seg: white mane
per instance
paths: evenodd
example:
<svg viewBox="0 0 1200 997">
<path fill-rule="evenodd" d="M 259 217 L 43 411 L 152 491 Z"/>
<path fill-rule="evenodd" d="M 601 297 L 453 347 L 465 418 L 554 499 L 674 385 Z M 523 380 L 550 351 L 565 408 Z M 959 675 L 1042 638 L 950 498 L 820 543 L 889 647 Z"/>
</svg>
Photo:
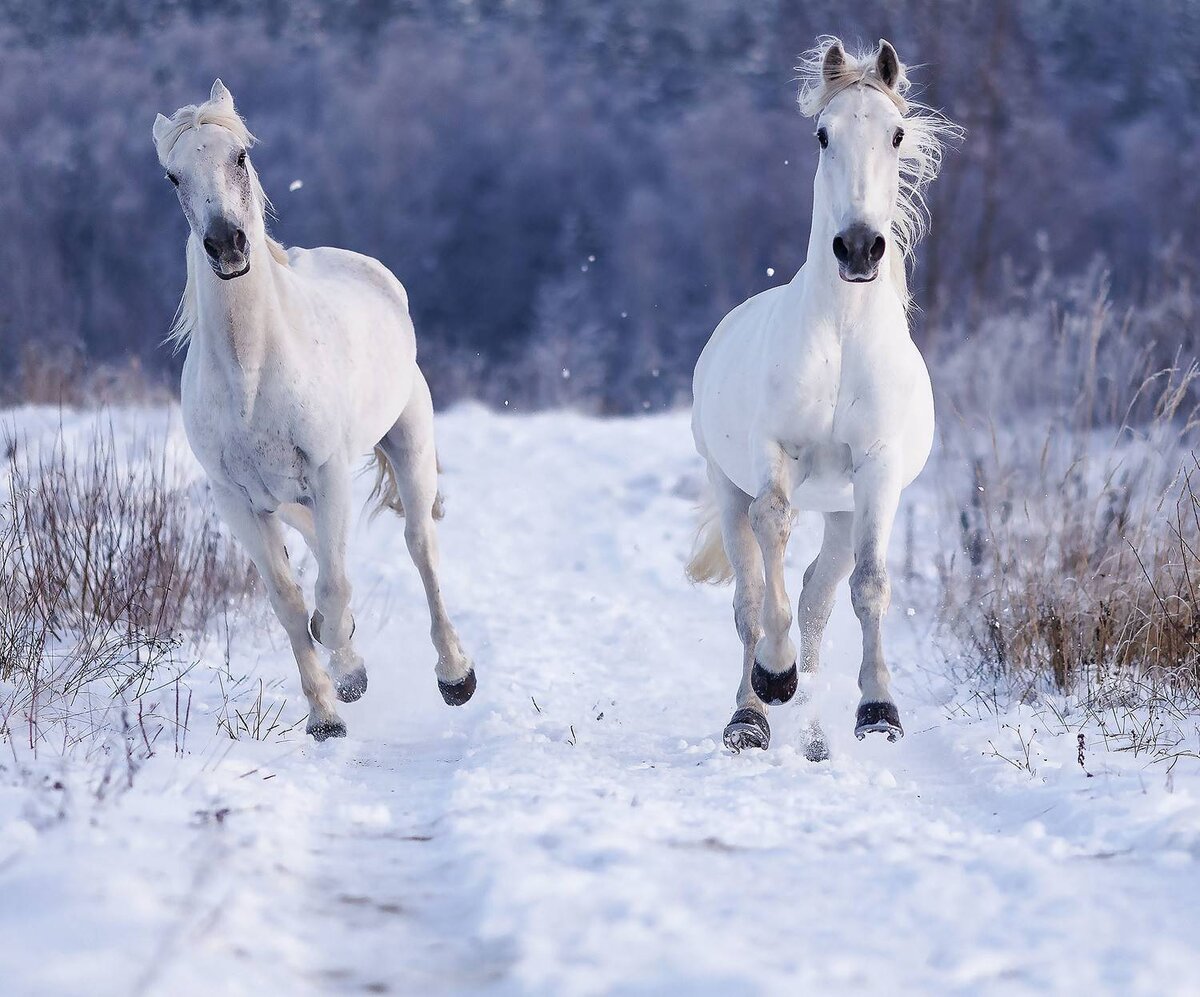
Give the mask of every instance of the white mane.
<svg viewBox="0 0 1200 997">
<path fill-rule="evenodd" d="M 962 138 L 963 130 L 938 111 L 911 100 L 906 96 L 911 86 L 905 67 L 901 62 L 895 87 L 890 87 L 878 76 L 877 65 L 878 50 L 846 54 L 845 61 L 835 80 L 827 80 L 822 70 L 828 49 L 841 42 L 833 36 L 822 36 L 815 47 L 804 53 L 797 68 L 799 87 L 797 101 L 800 111 L 807 117 L 817 118 L 837 95 L 854 86 L 865 86 L 880 92 L 891 100 L 905 119 L 904 140 L 900 148 L 900 184 L 893 230 L 894 239 L 901 256 L 901 265 L 889 268 L 906 311 L 912 307 L 907 281 L 907 266 L 917 243 L 928 230 L 929 218 L 923 190 L 937 177 L 941 163 L 944 143 Z"/>
<path fill-rule="evenodd" d="M 165 167 L 171 151 L 182 135 L 205 124 L 217 125 L 230 131 L 244 147 L 249 148 L 257 142 L 241 117 L 229 103 L 210 99 L 199 105 L 186 105 L 172 114 L 169 120 L 170 128 L 155 135 L 156 150 L 160 164 Z M 165 340 L 177 352 L 187 344 L 198 321 L 196 286 L 197 275 L 188 253 L 186 285 L 175 317 Z M 272 206 L 251 163 L 247 159 L 247 167 L 252 195 L 265 218 L 272 213 Z M 288 266 L 287 250 L 268 234 L 266 240 L 271 258 L 278 264 Z"/>
</svg>

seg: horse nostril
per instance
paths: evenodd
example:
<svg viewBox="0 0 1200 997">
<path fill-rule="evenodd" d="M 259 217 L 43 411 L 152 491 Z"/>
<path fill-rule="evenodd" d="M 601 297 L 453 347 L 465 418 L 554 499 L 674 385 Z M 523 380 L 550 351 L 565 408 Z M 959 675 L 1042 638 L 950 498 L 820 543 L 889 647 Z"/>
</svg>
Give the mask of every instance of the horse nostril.
<svg viewBox="0 0 1200 997">
<path fill-rule="evenodd" d="M 840 235 L 833 240 L 833 251 L 835 256 L 839 262 L 844 263 L 848 262 L 850 256 L 848 247 Z"/>
<path fill-rule="evenodd" d="M 203 241 L 203 245 L 206 252 L 214 261 L 217 260 L 219 253 L 219 249 L 215 242 L 210 238 L 206 237 Z"/>
<path fill-rule="evenodd" d="M 880 235 L 875 238 L 870 249 L 869 256 L 872 262 L 878 263 L 882 258 L 884 254 L 886 246 L 884 238 Z"/>
<path fill-rule="evenodd" d="M 237 229 L 234 235 L 234 245 L 238 252 L 245 253 L 247 246 L 247 239 L 243 230 Z M 879 253 L 882 255 L 882 248 Z"/>
</svg>

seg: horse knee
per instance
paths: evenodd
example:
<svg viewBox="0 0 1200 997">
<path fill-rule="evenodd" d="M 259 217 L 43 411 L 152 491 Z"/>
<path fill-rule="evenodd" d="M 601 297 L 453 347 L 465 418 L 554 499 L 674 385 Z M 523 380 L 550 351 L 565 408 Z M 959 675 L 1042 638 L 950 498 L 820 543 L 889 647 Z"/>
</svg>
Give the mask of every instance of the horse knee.
<svg viewBox="0 0 1200 997">
<path fill-rule="evenodd" d="M 860 619 L 880 616 L 886 610 L 890 600 L 890 582 L 883 562 L 869 559 L 859 563 L 851 574 L 850 581 L 852 603 L 855 613 Z"/>
<path fill-rule="evenodd" d="M 277 586 L 269 593 L 272 608 L 277 618 L 289 635 L 300 632 L 307 633 L 308 623 L 308 615 L 301 589 L 293 583 Z"/>
<path fill-rule="evenodd" d="M 790 522 L 790 508 L 786 495 L 777 487 L 773 487 L 751 502 L 749 510 L 749 517 L 752 529 L 761 545 L 785 545 L 788 539 Z"/>
<path fill-rule="evenodd" d="M 431 523 L 414 515 L 406 520 L 404 534 L 407 548 L 414 561 L 431 561 L 434 555 L 434 538 Z"/>
</svg>

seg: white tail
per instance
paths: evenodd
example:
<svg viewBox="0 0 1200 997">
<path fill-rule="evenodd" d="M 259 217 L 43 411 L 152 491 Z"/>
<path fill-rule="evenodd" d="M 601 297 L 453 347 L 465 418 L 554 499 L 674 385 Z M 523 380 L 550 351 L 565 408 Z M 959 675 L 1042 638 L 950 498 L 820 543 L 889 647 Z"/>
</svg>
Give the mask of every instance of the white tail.
<svg viewBox="0 0 1200 997">
<path fill-rule="evenodd" d="M 375 480 L 368 501 L 373 502 L 375 507 L 369 516 L 373 519 L 385 509 L 389 509 L 401 517 L 406 516 L 397 481 L 395 470 L 385 452 L 381 447 L 376 446 L 368 465 L 375 468 Z M 444 513 L 444 501 L 439 489 L 436 495 L 431 513 L 435 520 L 442 520 Z M 440 461 L 437 469 L 441 473 Z"/>
<path fill-rule="evenodd" d="M 718 508 L 714 497 L 710 493 L 700 511 L 700 521 L 691 559 L 685 569 L 687 577 L 694 583 L 725 584 L 733 578 L 734 572 L 725 552 Z"/>
</svg>

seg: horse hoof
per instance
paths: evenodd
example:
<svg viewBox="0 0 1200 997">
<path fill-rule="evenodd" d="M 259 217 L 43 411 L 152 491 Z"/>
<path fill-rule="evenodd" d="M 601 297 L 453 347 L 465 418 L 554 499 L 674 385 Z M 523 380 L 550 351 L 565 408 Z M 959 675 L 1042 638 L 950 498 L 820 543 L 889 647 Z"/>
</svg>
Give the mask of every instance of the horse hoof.
<svg viewBox="0 0 1200 997">
<path fill-rule="evenodd" d="M 438 687 L 443 699 L 447 705 L 458 706 L 465 704 L 471 699 L 476 690 L 477 684 L 475 671 L 472 667 L 463 679 L 455 683 L 448 683 L 438 679 Z"/>
<path fill-rule="evenodd" d="M 321 636 L 321 629 L 323 622 L 323 616 L 318 610 L 314 610 L 309 622 L 309 633 L 311 638 L 318 643 L 323 643 Z M 356 628 L 356 620 L 352 615 L 351 620 L 351 630 L 346 642 L 352 639 Z M 365 679 L 364 681 L 364 690 L 365 688 Z"/>
<path fill-rule="evenodd" d="M 345 703 L 357 702 L 365 693 L 368 683 L 367 673 L 365 667 L 361 667 L 353 672 L 337 677 L 335 681 L 335 690 L 339 700 Z"/>
<path fill-rule="evenodd" d="M 306 733 L 310 735 L 319 743 L 329 738 L 338 738 L 347 736 L 347 729 L 345 723 L 338 718 L 334 717 L 323 721 L 317 721 L 310 719 L 306 728 Z"/>
<path fill-rule="evenodd" d="M 868 733 L 886 733 L 890 742 L 894 742 L 904 736 L 897 707 L 892 702 L 872 702 L 860 705 L 857 711 L 855 734 L 859 740 L 863 740 Z"/>
<path fill-rule="evenodd" d="M 724 732 L 724 744 L 736 754 L 745 749 L 752 748 L 767 749 L 770 739 L 770 730 L 766 718 L 756 710 L 751 708 L 741 708 L 734 713 Z"/>
<path fill-rule="evenodd" d="M 806 759 L 811 762 L 819 762 L 828 761 L 830 757 L 828 742 L 820 725 L 814 722 L 810 726 L 804 752 Z"/>
<path fill-rule="evenodd" d="M 756 661 L 753 667 L 751 678 L 752 690 L 767 705 L 781 705 L 787 703 L 796 693 L 798 682 L 798 671 L 795 663 L 788 669 L 778 674 L 769 672 Z"/>
</svg>

